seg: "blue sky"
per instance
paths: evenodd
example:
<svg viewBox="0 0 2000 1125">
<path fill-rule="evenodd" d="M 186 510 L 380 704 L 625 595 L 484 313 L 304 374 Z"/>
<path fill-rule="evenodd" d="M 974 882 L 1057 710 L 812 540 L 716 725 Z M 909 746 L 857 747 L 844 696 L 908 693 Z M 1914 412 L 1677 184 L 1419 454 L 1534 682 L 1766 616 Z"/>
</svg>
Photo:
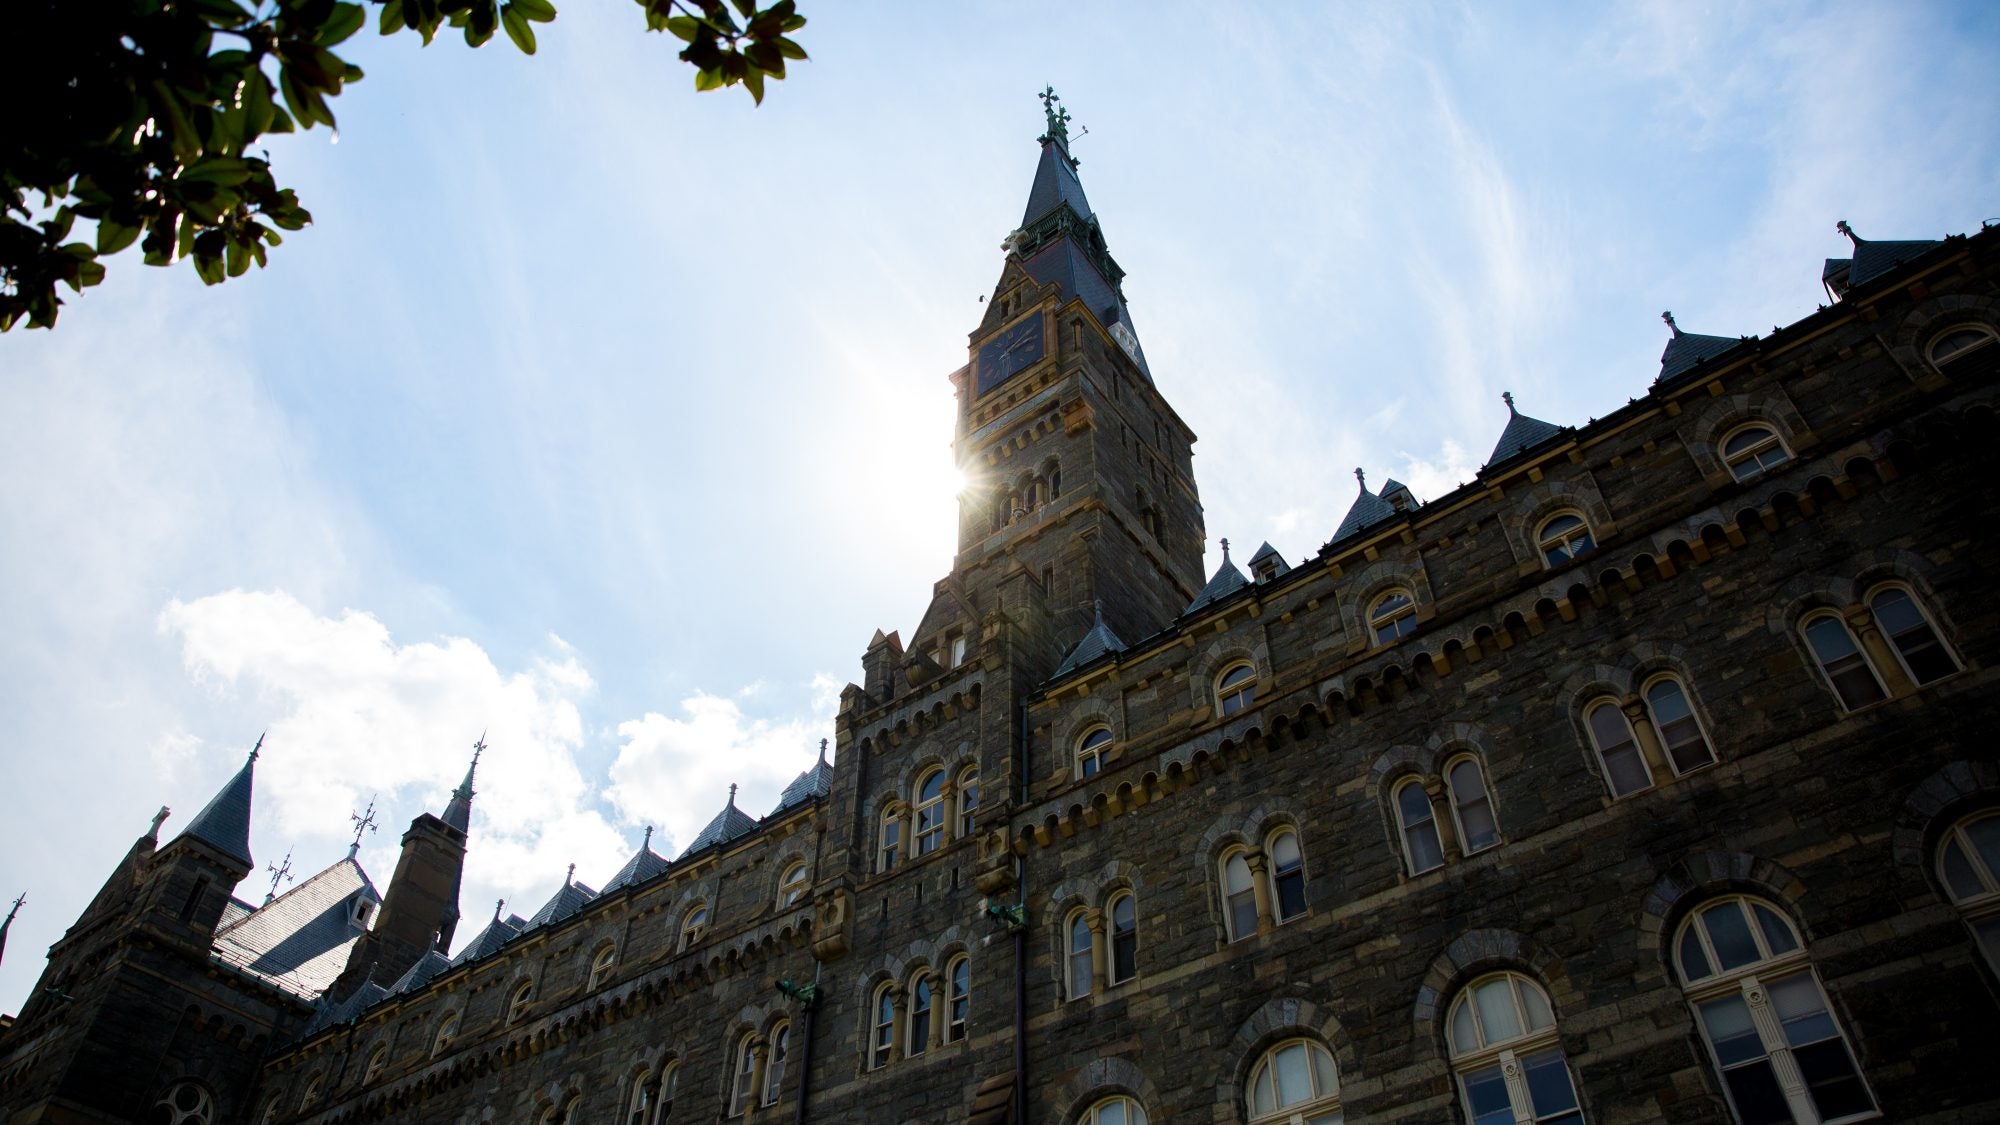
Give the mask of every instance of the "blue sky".
<svg viewBox="0 0 2000 1125">
<path fill-rule="evenodd" d="M 469 934 L 499 896 L 527 914 L 576 861 L 580 880 L 601 883 L 654 824 L 676 852 L 739 783 L 754 815 L 808 764 L 873 629 L 912 629 L 954 547 L 950 388 L 1035 166 L 1040 87 L 1053 82 L 1076 118 L 1078 155 L 1160 387 L 1199 435 L 1195 462 L 1211 537 L 1310 555 L 1347 509 L 1358 464 L 1434 498 L 1472 475 L 1504 423 L 1503 389 L 1539 418 L 1576 424 L 1641 393 L 1656 372 L 1669 307 L 1690 332 L 1761 333 L 1813 311 L 1839 218 L 1870 238 L 1935 238 L 2000 214 L 2000 8 L 1987 4 L 1305 6 L 805 3 L 808 62 L 755 109 L 740 91 L 703 95 L 632 5 L 571 2 L 532 58 L 448 42 L 356 40 L 368 77 L 338 101 L 342 132 L 274 139 L 273 161 L 317 217 L 259 272 L 217 288 L 125 258 L 49 332 L 0 336 L 0 716 L 6 716 L 0 890 L 30 893 L 0 972 L 0 1009 L 17 1009 L 53 942 L 163 802 L 183 826 L 267 727 L 252 850 L 308 873 L 342 856 L 349 814 L 376 795 L 386 828 L 364 842 L 363 863 L 386 881 L 400 825 L 443 800 L 481 729 L 489 730 L 464 906 Z"/>
</svg>

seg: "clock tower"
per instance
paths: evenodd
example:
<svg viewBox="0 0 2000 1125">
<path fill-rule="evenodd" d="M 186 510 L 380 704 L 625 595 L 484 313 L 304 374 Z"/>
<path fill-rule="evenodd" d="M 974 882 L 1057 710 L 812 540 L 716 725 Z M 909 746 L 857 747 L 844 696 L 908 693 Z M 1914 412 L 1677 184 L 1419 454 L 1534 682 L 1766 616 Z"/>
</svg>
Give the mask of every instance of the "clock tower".
<svg viewBox="0 0 2000 1125">
<path fill-rule="evenodd" d="M 1122 289 L 1124 272 L 1111 255 L 1068 148 L 1067 113 L 1051 89 L 1041 95 L 1048 115 L 1038 165 L 1021 225 L 1002 243 L 1007 257 L 983 320 L 970 335 L 969 363 L 952 377 L 957 391 L 956 461 L 969 485 L 960 500 L 958 551 L 951 583 L 975 596 L 1025 575 L 1039 588 L 1055 648 L 1066 653 L 1092 626 L 1097 608 L 1116 635 L 1135 642 L 1174 621 L 1202 586 L 1203 518 L 1190 460 L 1194 435 L 1156 388 Z"/>
</svg>

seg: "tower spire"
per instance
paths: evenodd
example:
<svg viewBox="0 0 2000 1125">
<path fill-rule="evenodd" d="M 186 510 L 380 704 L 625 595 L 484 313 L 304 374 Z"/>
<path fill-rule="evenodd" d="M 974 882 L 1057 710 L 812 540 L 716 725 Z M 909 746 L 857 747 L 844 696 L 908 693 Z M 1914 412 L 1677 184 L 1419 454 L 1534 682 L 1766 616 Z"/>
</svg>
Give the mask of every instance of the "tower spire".
<svg viewBox="0 0 2000 1125">
<path fill-rule="evenodd" d="M 201 840 L 241 863 L 246 870 L 254 866 L 249 847 L 249 836 L 255 765 L 265 736 L 261 735 L 238 771 L 188 824 L 178 837 Z"/>
<path fill-rule="evenodd" d="M 486 731 L 482 731 L 481 737 L 473 744 L 473 753 L 464 780 L 453 792 L 442 818 L 446 823 L 462 832 L 469 832 L 470 807 L 474 791 L 474 775 L 480 758 L 487 746 L 484 740 Z"/>
<path fill-rule="evenodd" d="M 7 935 L 20 908 L 25 902 L 25 891 L 14 900 L 14 901 L 4 921 L 0 921 L 0 959 L 4 959 L 4 952 Z"/>
</svg>

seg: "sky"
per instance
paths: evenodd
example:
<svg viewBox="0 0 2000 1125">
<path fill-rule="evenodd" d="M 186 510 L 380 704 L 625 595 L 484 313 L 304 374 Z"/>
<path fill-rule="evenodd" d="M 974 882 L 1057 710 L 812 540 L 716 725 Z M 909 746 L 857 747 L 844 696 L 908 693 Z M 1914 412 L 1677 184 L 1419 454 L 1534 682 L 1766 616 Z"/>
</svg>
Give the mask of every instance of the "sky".
<svg viewBox="0 0 2000 1125">
<path fill-rule="evenodd" d="M 1657 373 L 1668 308 L 1694 333 L 1761 334 L 1815 310 L 1822 259 L 1845 254 L 1836 219 L 1872 239 L 1941 238 L 2000 214 L 2000 6 L 1984 3 L 1305 5 L 801 2 L 810 55 L 756 107 L 740 89 L 698 95 L 671 39 L 645 33 L 637 5 L 569 2 L 528 59 L 507 46 L 357 37 L 350 54 L 368 73 L 335 103 L 341 129 L 271 139 L 273 167 L 316 216 L 249 276 L 204 289 L 189 268 L 147 269 L 129 252 L 48 331 L 0 335 L 0 892 L 29 895 L 0 964 L 0 1011 L 18 1011 L 56 940 L 163 804 L 170 837 L 220 788 L 261 733 L 250 876 L 236 894 L 259 903 L 284 856 L 300 878 L 340 859 L 371 800 L 381 829 L 360 839 L 362 864 L 386 887 L 403 825 L 442 806 L 484 731 L 459 940 L 476 933 L 498 899 L 529 915 L 565 877 L 601 886 L 654 825 L 656 850 L 674 856 L 728 798 L 759 816 L 814 758 L 873 630 L 912 630 L 955 549 L 951 386 L 1032 180 L 1044 84 L 1055 85 L 1158 386 L 1192 428 L 1213 569 L 1222 537 L 1310 557 L 1353 500 L 1357 465 L 1434 500 L 1473 475 L 1505 423 L 1504 389 L 1532 416 L 1577 425 L 1641 394 Z"/>
</svg>

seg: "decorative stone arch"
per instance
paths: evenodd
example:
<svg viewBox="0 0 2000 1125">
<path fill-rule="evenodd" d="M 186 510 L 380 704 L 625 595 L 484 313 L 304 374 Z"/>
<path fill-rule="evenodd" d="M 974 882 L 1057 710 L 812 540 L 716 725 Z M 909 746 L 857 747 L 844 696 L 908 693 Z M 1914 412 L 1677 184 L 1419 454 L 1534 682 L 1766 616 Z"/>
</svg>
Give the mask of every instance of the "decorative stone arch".
<svg viewBox="0 0 2000 1125">
<path fill-rule="evenodd" d="M 914 761 L 903 771 L 904 775 L 897 788 L 900 792 L 908 794 L 908 800 L 914 804 L 919 793 L 918 782 L 933 769 L 941 770 L 948 781 L 955 775 L 952 764 L 942 750 L 934 750 L 925 753 Z"/>
<path fill-rule="evenodd" d="M 1287 997 L 1268 1000 L 1252 1012 L 1237 1028 L 1225 1051 L 1212 1086 L 1213 1120 L 1235 1120 L 1247 1111 L 1247 1092 L 1251 1070 L 1266 1050 L 1280 1041 L 1296 1037 L 1316 1038 L 1332 1053 L 1343 1087 L 1358 1059 L 1334 1014 L 1303 998 Z"/>
<path fill-rule="evenodd" d="M 1450 754 L 1463 749 L 1474 750 L 1483 760 L 1491 762 L 1495 748 L 1491 737 L 1483 727 L 1477 724 L 1463 721 L 1454 721 L 1446 724 L 1442 730 L 1436 731 L 1426 738 L 1424 748 L 1433 763 L 1442 763 Z"/>
<path fill-rule="evenodd" d="M 1767 627 L 1772 633 L 1791 634 L 1799 646 L 1804 646 L 1803 638 L 1798 636 L 1798 624 L 1805 615 L 1817 609 L 1841 610 L 1858 602 L 1860 592 L 1852 580 L 1803 574 L 1794 577 L 1781 586 L 1769 603 L 1777 607 L 1767 613 Z"/>
<path fill-rule="evenodd" d="M 1891 835 L 1892 857 L 1907 878 L 1934 888 L 1933 863 L 1940 835 L 1963 814 L 1985 805 L 2000 805 L 2000 763 L 1960 760 L 1951 761 L 1918 784 L 1898 809 Z"/>
<path fill-rule="evenodd" d="M 1788 869 L 1772 861 L 1741 852 L 1706 851 L 1686 856 L 1669 867 L 1647 894 L 1642 904 L 1636 938 L 1642 964 L 1652 964 L 1670 980 L 1674 979 L 1670 965 L 1672 951 L 1667 947 L 1673 931 L 1689 910 L 1709 898 L 1733 891 L 1749 893 L 1770 901 L 1787 911 L 1808 943 L 1812 940 L 1807 886 Z"/>
<path fill-rule="evenodd" d="M 1223 852 L 1234 846 L 1260 847 L 1262 840 L 1260 820 L 1261 809 L 1246 813 L 1225 813 L 1215 819 L 1199 839 L 1193 858 L 1199 863 L 1204 883 L 1213 884 L 1217 878 L 1215 869 Z"/>
<path fill-rule="evenodd" d="M 885 953 L 877 958 L 855 976 L 855 996 L 858 1007 L 863 1011 L 865 1022 L 872 1022 L 873 1013 L 869 1010 L 873 994 L 884 982 L 899 984 L 908 977 L 910 962 L 907 957 Z"/>
<path fill-rule="evenodd" d="M 685 922 L 691 910 L 697 905 L 706 906 L 710 912 L 710 926 L 714 926 L 717 897 L 717 875 L 711 874 L 682 889 L 669 912 L 669 926 L 668 931 L 673 950 L 677 952 Z"/>
<path fill-rule="evenodd" d="M 1594 543 L 1601 543 L 1616 533 L 1616 523 L 1593 481 L 1587 476 L 1572 480 L 1544 480 L 1516 506 L 1513 518 L 1499 521 L 1518 562 L 1535 564 L 1539 569 L 1544 562 L 1539 546 L 1540 527 L 1548 519 L 1562 512 L 1573 511 L 1586 520 Z"/>
<path fill-rule="evenodd" d="M 786 869 L 796 862 L 806 863 L 809 883 L 811 878 L 814 852 L 810 838 L 801 833 L 781 842 L 772 854 L 770 866 L 772 883 L 769 889 L 769 901 L 775 904 L 779 901 L 779 890 Z M 803 904 L 794 904 L 795 909 Z"/>
<path fill-rule="evenodd" d="M 1096 1058 L 1078 1071 L 1056 1092 L 1050 1104 L 1055 1111 L 1050 1120 L 1065 1125 L 1073 1125 L 1079 1115 L 1100 1099 L 1122 1094 L 1135 1098 L 1143 1105 L 1150 1120 L 1170 1120 L 1158 1089 L 1142 1069 L 1129 1060 L 1116 1056 Z"/>
<path fill-rule="evenodd" d="M 1300 849 L 1304 852 L 1305 834 L 1305 819 L 1288 805 L 1275 807 L 1260 806 L 1244 816 L 1244 821 L 1255 825 L 1257 845 L 1261 848 L 1265 846 L 1274 834 L 1282 830 L 1288 830 L 1300 837 Z"/>
<path fill-rule="evenodd" d="M 1367 611 L 1378 596 L 1395 586 L 1408 589 L 1416 603 L 1415 609 L 1419 623 L 1428 622 L 1434 614 L 1434 602 L 1425 571 L 1412 560 L 1382 558 L 1359 569 L 1348 579 L 1346 588 L 1351 596 L 1341 599 L 1340 616 L 1343 629 L 1351 636 L 1360 638 L 1364 647 L 1373 647 L 1373 638 L 1367 623 Z"/>
<path fill-rule="evenodd" d="M 2000 333 L 2000 298 L 1961 293 L 1931 297 L 1912 306 L 1895 328 L 1888 348 L 1906 371 L 1937 375 L 1926 354 L 1932 341 L 1947 330 L 1962 325 L 1980 325 Z"/>
<path fill-rule="evenodd" d="M 1761 388 L 1754 394 L 1744 393 L 1713 398 L 1693 412 L 1692 420 L 1684 426 L 1686 448 L 1707 479 L 1725 481 L 1734 479 L 1722 458 L 1720 445 L 1736 428 L 1753 423 L 1766 425 L 1774 431 L 1794 458 L 1799 458 L 1814 445 L 1814 437 L 1806 421 L 1782 390 L 1772 386 Z"/>
<path fill-rule="evenodd" d="M 1366 791 L 1370 799 L 1385 809 L 1389 807 L 1391 789 L 1406 776 L 1425 778 L 1436 776 L 1441 744 L 1422 746 L 1402 745 L 1393 746 L 1384 751 L 1370 767 L 1366 783 Z"/>
<path fill-rule="evenodd" d="M 1267 697 L 1274 672 L 1263 640 L 1249 640 L 1235 634 L 1225 637 L 1190 663 L 1188 681 L 1192 706 L 1198 709 L 1207 707 L 1212 716 L 1220 716 L 1215 693 L 1216 679 L 1229 667 L 1238 663 L 1249 663 L 1255 673 L 1260 697 Z"/>
<path fill-rule="evenodd" d="M 1433 960 L 1418 989 L 1412 1011 L 1417 1057 L 1425 1061 L 1443 1061 L 1446 1057 L 1443 1019 L 1447 1005 L 1459 988 L 1489 971 L 1511 969 L 1535 978 L 1548 992 L 1552 1006 L 1559 1012 L 1566 1007 L 1573 1013 L 1582 1007 L 1582 996 L 1571 984 L 1561 959 L 1537 940 L 1512 929 L 1491 928 L 1468 931 L 1455 939 Z"/>
<path fill-rule="evenodd" d="M 963 947 L 965 940 L 962 926 L 954 924 L 934 938 L 917 940 L 905 949 L 905 958 L 912 972 L 917 967 L 939 968 L 942 964 L 942 950 L 949 946 Z"/>
<path fill-rule="evenodd" d="M 1113 702 L 1094 695 L 1086 698 L 1072 713 L 1064 713 L 1052 734 L 1056 749 L 1061 753 L 1065 774 L 1073 774 L 1077 744 L 1093 727 L 1102 726 L 1111 731 L 1113 751 L 1123 745 L 1124 735 L 1122 716 Z"/>
</svg>

